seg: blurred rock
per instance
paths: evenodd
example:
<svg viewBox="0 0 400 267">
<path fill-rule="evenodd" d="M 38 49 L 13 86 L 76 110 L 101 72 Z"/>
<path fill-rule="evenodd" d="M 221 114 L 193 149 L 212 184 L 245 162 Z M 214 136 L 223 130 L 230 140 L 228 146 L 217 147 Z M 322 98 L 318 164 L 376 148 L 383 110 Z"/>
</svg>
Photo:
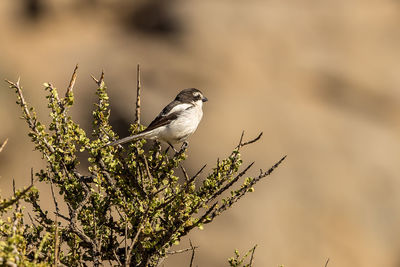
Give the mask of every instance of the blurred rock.
<svg viewBox="0 0 400 267">
<path fill-rule="evenodd" d="M 33 22 L 40 20 L 46 13 L 47 9 L 45 0 L 23 0 L 23 12 L 22 17 L 25 18 L 29 19 L 31 21 L 35 21 Z"/>
<path fill-rule="evenodd" d="M 176 1 L 172 0 L 171 1 L 159 0 L 148 0 L 139 2 L 139 4 L 132 4 L 130 9 L 122 11 L 122 22 L 127 29 L 134 30 L 150 35 L 162 37 L 176 35 L 182 32 L 182 23 L 177 15 L 173 11 L 173 6 Z"/>
</svg>

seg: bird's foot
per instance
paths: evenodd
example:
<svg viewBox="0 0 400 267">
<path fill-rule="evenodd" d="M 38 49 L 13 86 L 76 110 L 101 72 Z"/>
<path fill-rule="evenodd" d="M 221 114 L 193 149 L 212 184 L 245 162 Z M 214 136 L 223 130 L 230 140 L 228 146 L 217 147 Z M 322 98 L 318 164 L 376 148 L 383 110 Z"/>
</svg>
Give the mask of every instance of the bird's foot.
<svg viewBox="0 0 400 267">
<path fill-rule="evenodd" d="M 169 147 L 173 149 L 175 153 L 179 153 L 178 152 L 170 142 L 167 142 L 169 146 Z M 167 148 L 166 153 L 168 150 Z"/>
<path fill-rule="evenodd" d="M 189 144 L 188 141 L 184 141 L 181 147 L 181 151 L 186 150 Z"/>
</svg>

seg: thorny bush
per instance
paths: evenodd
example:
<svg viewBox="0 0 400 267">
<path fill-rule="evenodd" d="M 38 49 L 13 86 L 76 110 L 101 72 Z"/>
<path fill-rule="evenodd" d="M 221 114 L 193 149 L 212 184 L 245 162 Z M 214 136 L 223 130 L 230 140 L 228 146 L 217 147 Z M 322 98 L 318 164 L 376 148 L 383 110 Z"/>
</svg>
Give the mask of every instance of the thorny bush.
<svg viewBox="0 0 400 267">
<path fill-rule="evenodd" d="M 285 156 L 267 171 L 261 171 L 257 177 L 246 177 L 246 172 L 252 167 L 253 163 L 240 170 L 242 162 L 240 152 L 241 148 L 258 140 L 262 134 L 250 141 L 244 142 L 242 133 L 239 143 L 228 157 L 222 160 L 218 160 L 208 175 L 202 174 L 205 165 L 193 176 L 188 175 L 182 164 L 186 157 L 186 144 L 177 151 L 163 150 L 159 142 L 154 142 L 148 150 L 144 148 L 145 140 L 137 140 L 125 147 L 119 146 L 115 147 L 105 145 L 118 138 L 109 123 L 110 113 L 109 102 L 103 72 L 99 79 L 94 79 L 97 85 L 98 102 L 94 105 L 93 118 L 93 130 L 90 136 L 67 114 L 74 102 L 73 90 L 77 74 L 75 69 L 64 97 L 60 97 L 55 87 L 49 83 L 43 84 L 48 93 L 47 98 L 51 121 L 47 127 L 39 121 L 33 107 L 29 107 L 24 98 L 19 81 L 15 82 L 7 81 L 11 88 L 15 90 L 18 104 L 22 109 L 22 117 L 27 123 L 30 130 L 29 135 L 36 149 L 40 152 L 47 163 L 46 168 L 31 176 L 40 182 L 50 184 L 55 206 L 54 214 L 41 208 L 39 191 L 32 185 L 23 191 L 16 191 L 14 198 L 0 202 L 1 215 L 12 206 L 16 206 L 12 216 L 5 221 L 0 220 L 0 265 L 7 264 L 18 266 L 60 265 L 71 266 L 99 266 L 106 262 L 111 265 L 128 266 L 157 266 L 169 254 L 173 254 L 172 246 L 194 229 L 211 222 L 247 193 L 253 191 L 253 186 L 263 178 L 269 175 L 283 161 Z M 33 207 L 32 221 L 29 225 L 24 222 L 24 215 L 18 203 L 21 197 Z M 87 155 L 88 167 L 86 171 L 79 166 L 78 156 Z M 130 133 L 134 134 L 144 129 L 143 125 L 135 123 L 130 126 Z M 240 266 L 244 261 L 239 259 L 238 256 L 230 259 L 231 266 Z M 65 212 L 60 210 L 56 195 L 59 195 L 67 208 Z M 137 116 L 140 116 L 140 86 L 138 86 Z M 181 178 L 176 175 L 178 168 L 183 174 Z M 237 189 L 231 188 L 238 183 Z M 195 247 L 191 246 L 194 254 Z"/>
</svg>

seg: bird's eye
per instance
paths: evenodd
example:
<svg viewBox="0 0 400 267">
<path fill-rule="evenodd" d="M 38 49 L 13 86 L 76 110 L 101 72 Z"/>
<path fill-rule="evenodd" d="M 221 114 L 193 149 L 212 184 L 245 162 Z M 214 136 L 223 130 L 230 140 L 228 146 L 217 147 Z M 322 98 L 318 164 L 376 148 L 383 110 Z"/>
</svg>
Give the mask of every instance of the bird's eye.
<svg viewBox="0 0 400 267">
<path fill-rule="evenodd" d="M 197 98 L 201 97 L 201 94 L 199 92 L 195 92 L 194 91 L 193 96 Z"/>
</svg>

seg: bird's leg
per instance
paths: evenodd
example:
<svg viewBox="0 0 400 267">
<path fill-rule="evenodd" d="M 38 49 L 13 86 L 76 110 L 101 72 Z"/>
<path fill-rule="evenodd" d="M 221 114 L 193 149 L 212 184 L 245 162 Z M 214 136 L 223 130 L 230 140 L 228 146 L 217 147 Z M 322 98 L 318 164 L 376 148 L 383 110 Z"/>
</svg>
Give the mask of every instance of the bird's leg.
<svg viewBox="0 0 400 267">
<path fill-rule="evenodd" d="M 177 156 L 183 154 L 186 150 L 188 146 L 188 142 L 184 141 L 184 142 L 181 147 L 179 151 L 176 151 L 175 149 L 175 156 Z"/>
<path fill-rule="evenodd" d="M 178 152 L 170 142 L 167 142 L 169 146 L 173 149 L 175 153 L 179 153 Z"/>
</svg>

